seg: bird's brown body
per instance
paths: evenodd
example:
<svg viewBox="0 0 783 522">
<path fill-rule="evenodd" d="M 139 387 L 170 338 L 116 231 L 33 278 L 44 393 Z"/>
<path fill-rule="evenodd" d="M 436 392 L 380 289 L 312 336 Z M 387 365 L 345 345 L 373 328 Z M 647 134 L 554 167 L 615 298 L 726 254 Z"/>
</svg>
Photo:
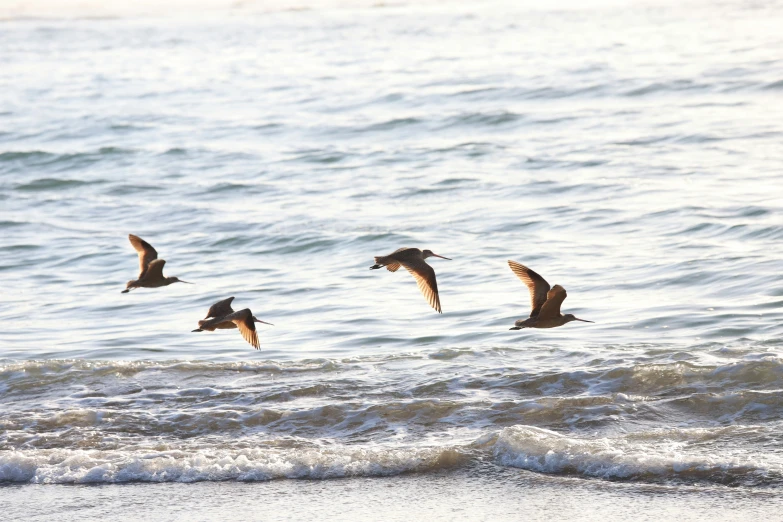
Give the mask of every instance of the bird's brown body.
<svg viewBox="0 0 783 522">
<path fill-rule="evenodd" d="M 550 286 L 543 277 L 525 266 L 509 260 L 508 263 L 513 272 L 521 279 L 529 289 L 531 300 L 531 313 L 528 318 L 517 320 L 511 330 L 518 330 L 524 328 L 552 328 L 561 326 L 572 321 L 593 322 L 577 318 L 572 314 L 561 315 L 560 308 L 567 295 L 566 291 L 561 285 L 556 285 L 550 289 Z"/>
<path fill-rule="evenodd" d="M 257 319 L 248 308 L 235 312 L 231 306 L 234 297 L 230 297 L 212 305 L 208 311 L 205 319 L 198 321 L 198 329 L 193 330 L 193 332 L 207 331 L 213 331 L 216 329 L 234 329 L 238 328 L 244 339 L 255 348 L 259 350 L 260 346 L 254 322 L 257 322 L 270 325 L 272 324 Z"/>
<path fill-rule="evenodd" d="M 379 269 L 385 266 L 390 272 L 395 272 L 402 266 L 406 268 L 415 278 L 421 292 L 430 304 L 437 312 L 442 313 L 439 297 L 438 288 L 434 270 L 424 260 L 429 257 L 438 257 L 444 259 L 450 259 L 436 254 L 429 250 L 421 250 L 417 248 L 401 248 L 396 251 L 386 256 L 379 256 L 375 257 L 375 265 L 371 266 L 370 269 Z"/>
<path fill-rule="evenodd" d="M 162 271 L 166 261 L 162 259 L 158 259 L 157 251 L 148 243 L 139 237 L 129 233 L 129 239 L 133 247 L 138 252 L 140 267 L 139 277 L 135 280 L 128 281 L 126 288 L 122 293 L 126 293 L 135 288 L 155 288 L 169 285 L 178 282 L 193 284 L 181 280 L 176 277 L 164 277 Z"/>
<path fill-rule="evenodd" d="M 239 327 L 232 321 L 228 320 L 224 320 L 218 323 L 215 323 L 215 318 L 211 319 L 207 319 L 198 321 L 199 326 L 199 330 L 193 330 L 196 331 L 213 331 L 216 329 L 235 329 Z M 224 319 L 224 317 L 220 317 L 219 319 Z"/>
</svg>

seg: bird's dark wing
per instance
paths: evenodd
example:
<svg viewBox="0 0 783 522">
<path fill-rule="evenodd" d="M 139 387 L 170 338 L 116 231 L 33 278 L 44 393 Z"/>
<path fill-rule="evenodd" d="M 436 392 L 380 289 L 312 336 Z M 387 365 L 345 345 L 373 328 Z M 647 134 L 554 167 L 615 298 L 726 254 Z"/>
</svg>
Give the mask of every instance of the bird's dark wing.
<svg viewBox="0 0 783 522">
<path fill-rule="evenodd" d="M 137 252 L 139 257 L 140 270 L 138 279 L 141 279 L 144 275 L 150 263 L 154 260 L 156 260 L 158 255 L 155 249 L 148 243 L 139 237 L 131 234 L 128 235 L 129 239 L 132 245 Z"/>
<path fill-rule="evenodd" d="M 216 318 L 226 316 L 235 312 L 231 306 L 234 297 L 230 297 L 223 300 L 217 302 L 212 305 L 209 309 L 206 318 L 212 317 Z"/>
<path fill-rule="evenodd" d="M 550 290 L 550 286 L 545 279 L 534 271 L 519 263 L 509 260 L 508 263 L 511 269 L 528 288 L 530 293 L 531 305 L 531 311 L 530 318 L 539 315 L 541 309 L 547 299 L 547 294 Z"/>
<path fill-rule="evenodd" d="M 547 299 L 539 313 L 539 320 L 552 319 L 560 316 L 561 314 L 560 310 L 562 303 L 567 296 L 566 290 L 561 285 L 556 285 L 547 293 Z"/>
<path fill-rule="evenodd" d="M 415 259 L 399 263 L 406 268 L 414 277 L 422 294 L 428 302 L 437 312 L 442 313 L 435 273 L 433 268 L 426 263 L 423 259 Z"/>
<path fill-rule="evenodd" d="M 145 272 L 143 278 L 150 281 L 164 278 L 163 273 L 163 268 L 166 262 L 165 260 L 161 259 L 155 259 L 150 263 Z"/>
</svg>

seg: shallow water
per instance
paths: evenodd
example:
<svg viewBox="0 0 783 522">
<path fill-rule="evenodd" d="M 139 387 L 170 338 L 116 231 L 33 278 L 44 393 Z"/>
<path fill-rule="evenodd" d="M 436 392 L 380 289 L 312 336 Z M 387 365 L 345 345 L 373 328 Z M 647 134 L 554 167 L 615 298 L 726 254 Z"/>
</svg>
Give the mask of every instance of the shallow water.
<svg viewBox="0 0 783 522">
<path fill-rule="evenodd" d="M 783 485 L 783 398 L 781 164 L 783 68 L 783 4 L 728 3 L 554 8 L 457 3 L 273 10 L 253 5 L 186 15 L 45 18 L 5 15 L 0 32 L 0 287 L 0 481 L 13 483 L 80 483 L 233 481 L 458 473 L 485 465 L 582 480 L 765 490 Z M 508 331 L 529 310 L 527 291 L 506 266 L 507 258 L 522 262 L 570 291 L 563 310 L 596 322 L 540 331 Z M 438 275 L 443 316 L 431 310 L 406 272 L 368 271 L 374 257 L 403 246 L 429 248 L 454 260 L 430 260 Z M 259 326 L 262 349 L 256 352 L 234 331 L 190 333 L 211 303 L 228 296 L 275 327 Z M 156 247 L 170 274 L 195 283 L 119 294 L 138 267 L 126 234 L 138 234 Z"/>
</svg>

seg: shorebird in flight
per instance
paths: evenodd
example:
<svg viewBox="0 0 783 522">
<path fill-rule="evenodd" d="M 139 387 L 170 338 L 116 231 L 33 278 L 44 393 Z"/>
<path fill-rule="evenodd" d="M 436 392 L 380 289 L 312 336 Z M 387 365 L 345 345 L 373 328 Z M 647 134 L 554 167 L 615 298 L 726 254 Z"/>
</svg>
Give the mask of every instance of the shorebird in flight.
<svg viewBox="0 0 783 522">
<path fill-rule="evenodd" d="M 376 264 L 370 267 L 370 269 L 379 269 L 384 266 L 390 271 L 394 272 L 402 266 L 406 268 L 415 278 L 421 292 L 428 302 L 437 312 L 442 313 L 439 298 L 438 290 L 435 273 L 432 267 L 425 262 L 425 259 L 429 257 L 436 257 L 449 260 L 451 259 L 433 253 L 430 249 L 422 251 L 417 248 L 400 248 L 391 254 L 386 256 L 379 256 L 374 258 Z"/>
<path fill-rule="evenodd" d="M 135 288 L 143 287 L 152 288 L 167 286 L 173 283 L 178 282 L 193 284 L 179 279 L 176 277 L 164 277 L 162 271 L 166 261 L 162 259 L 157 259 L 157 251 L 148 243 L 139 237 L 129 233 L 129 239 L 133 247 L 138 253 L 140 265 L 140 272 L 137 280 L 132 280 L 127 283 L 126 288 L 120 293 L 126 293 Z"/>
<path fill-rule="evenodd" d="M 192 332 L 211 331 L 218 329 L 229 329 L 238 328 L 244 339 L 255 348 L 259 350 L 260 346 L 254 322 L 272 325 L 272 324 L 257 319 L 248 308 L 235 312 L 231 306 L 234 297 L 230 297 L 214 304 L 210 307 L 205 318 L 197 323 L 199 328 Z"/>
<path fill-rule="evenodd" d="M 537 273 L 523 265 L 510 260 L 508 262 L 511 269 L 529 289 L 532 309 L 529 318 L 517 320 L 511 330 L 518 330 L 524 328 L 552 328 L 561 326 L 571 321 L 594 322 L 577 318 L 572 314 L 562 315 L 560 311 L 561 304 L 567 296 L 566 290 L 561 285 L 555 285 L 550 291 L 550 286 L 545 279 Z"/>
</svg>

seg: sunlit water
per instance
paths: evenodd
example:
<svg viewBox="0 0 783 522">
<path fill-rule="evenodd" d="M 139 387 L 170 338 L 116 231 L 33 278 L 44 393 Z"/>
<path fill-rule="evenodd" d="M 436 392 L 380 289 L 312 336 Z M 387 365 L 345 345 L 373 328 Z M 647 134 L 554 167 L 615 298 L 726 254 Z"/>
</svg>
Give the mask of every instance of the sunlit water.
<svg viewBox="0 0 783 522">
<path fill-rule="evenodd" d="M 372 477 L 476 468 L 638 483 L 768 488 L 783 485 L 783 263 L 782 254 L 783 5 L 724 1 L 718 4 L 514 8 L 504 3 L 405 5 L 277 11 L 242 7 L 166 17 L 30 18 L 9 16 L 0 25 L 0 479 L 17 483 L 256 481 L 277 478 Z M 530 310 L 527 290 L 506 266 L 508 258 L 524 263 L 569 291 L 563 310 L 592 321 L 543 331 L 507 330 Z M 434 259 L 444 314 L 431 310 L 406 272 L 368 271 L 374 257 L 404 246 L 429 248 L 453 261 Z M 236 331 L 190 333 L 211 303 L 229 296 L 275 327 L 259 326 L 262 350 L 254 351 Z M 120 294 L 139 266 L 126 234 L 141 235 L 168 261 L 164 272 L 195 283 Z"/>
</svg>

